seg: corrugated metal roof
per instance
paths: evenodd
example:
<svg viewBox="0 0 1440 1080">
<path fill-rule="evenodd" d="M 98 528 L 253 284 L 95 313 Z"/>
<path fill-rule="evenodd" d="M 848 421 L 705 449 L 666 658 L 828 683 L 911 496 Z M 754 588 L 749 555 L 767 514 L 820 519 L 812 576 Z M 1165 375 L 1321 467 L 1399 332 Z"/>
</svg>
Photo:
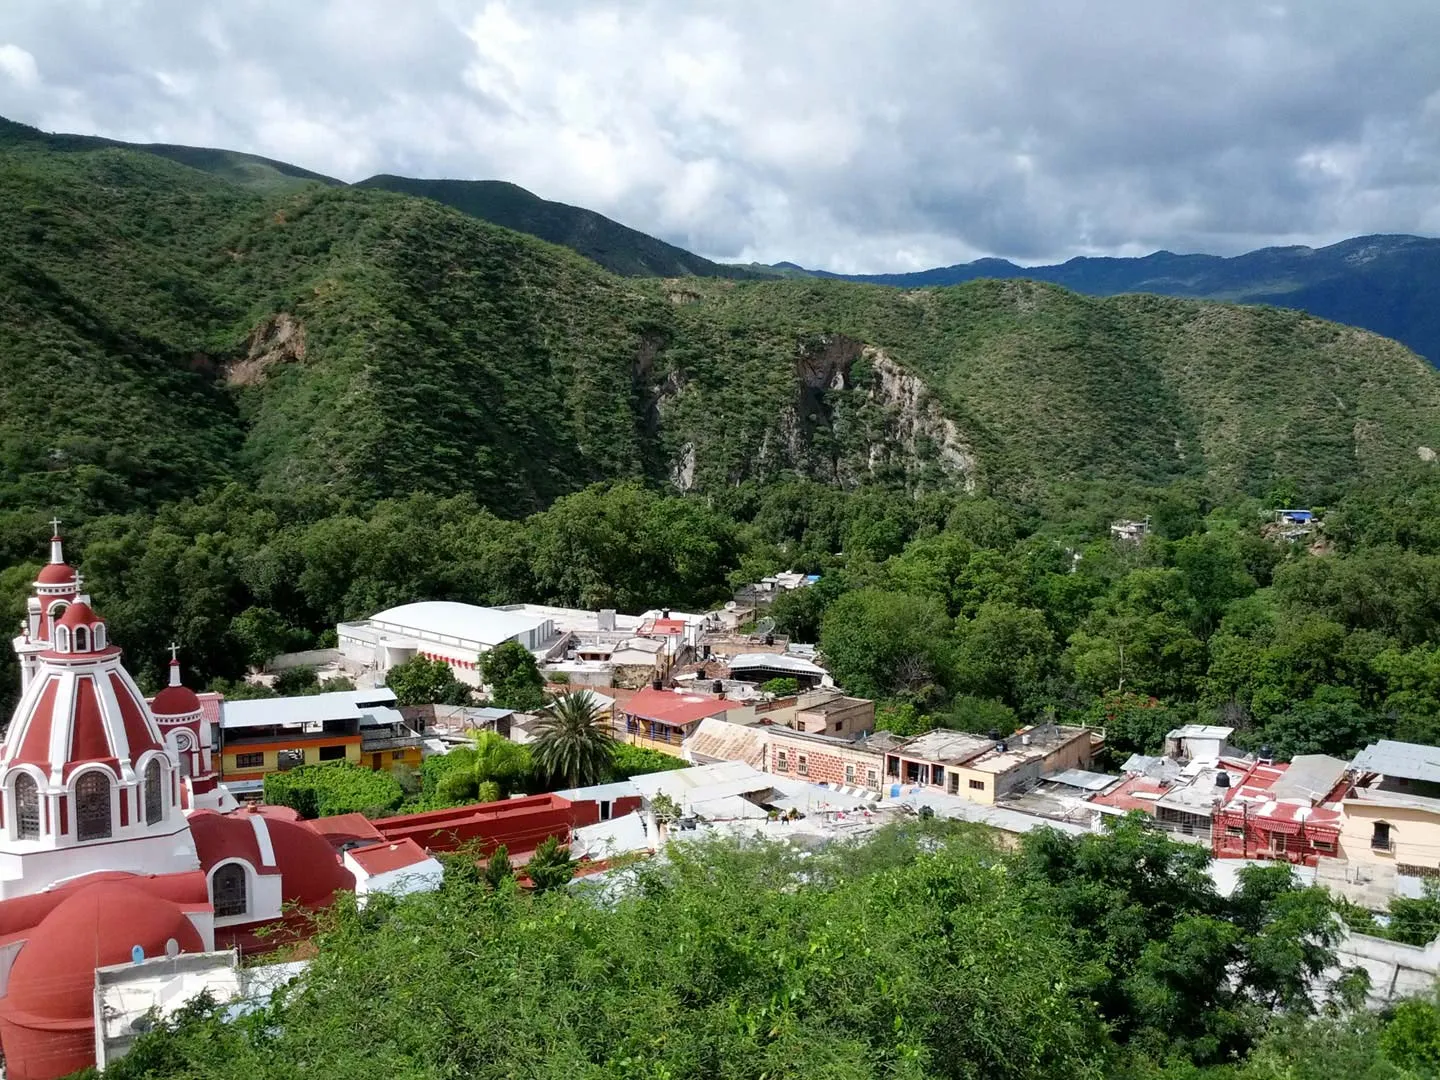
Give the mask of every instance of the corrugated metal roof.
<svg viewBox="0 0 1440 1080">
<path fill-rule="evenodd" d="M 1357 771 L 1378 773 L 1386 776 L 1440 783 L 1440 747 L 1386 740 L 1382 740 L 1368 746 L 1354 758 L 1352 765 Z"/>
<path fill-rule="evenodd" d="M 819 676 L 826 674 L 825 669 L 802 657 L 780 653 L 747 653 L 732 657 L 728 665 L 732 672 L 743 669 L 772 670 Z"/>
<path fill-rule="evenodd" d="M 697 729 L 685 740 L 684 749 L 689 760 L 705 763 L 702 759 L 717 761 L 741 761 L 755 768 L 762 768 L 765 762 L 767 735 L 765 730 L 734 724 L 720 718 L 708 717 L 701 720 Z"/>
<path fill-rule="evenodd" d="M 1043 778 L 1049 781 L 1089 791 L 1102 791 L 1121 780 L 1121 777 L 1097 773 L 1079 769 L 1069 769 Z"/>
<path fill-rule="evenodd" d="M 380 713 L 385 723 L 392 722 L 389 715 L 395 703 L 395 693 L 384 686 L 365 690 L 342 691 L 303 696 L 223 701 L 222 707 L 222 727 L 227 730 L 257 726 L 279 725 L 284 726 L 360 717 L 371 712 Z M 395 712 L 393 722 L 400 722 L 402 718 Z"/>
</svg>

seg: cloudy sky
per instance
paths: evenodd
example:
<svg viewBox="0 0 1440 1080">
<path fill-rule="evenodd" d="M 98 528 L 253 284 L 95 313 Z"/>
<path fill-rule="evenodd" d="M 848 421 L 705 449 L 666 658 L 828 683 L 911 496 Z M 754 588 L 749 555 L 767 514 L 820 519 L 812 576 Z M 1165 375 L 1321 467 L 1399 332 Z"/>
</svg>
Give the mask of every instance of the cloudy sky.
<svg viewBox="0 0 1440 1080">
<path fill-rule="evenodd" d="M 1231 254 L 1272 243 L 1323 243 L 1371 231 L 1440 235 L 1440 3 L 1435 0 L 935 0 L 0 0 L 0 114 L 50 130 L 227 147 L 282 159 L 350 181 L 377 173 L 512 180 L 548 198 L 577 203 L 717 259 L 797 262 L 846 272 L 908 270 L 996 255 L 1034 264 L 1081 254 L 1142 254 L 1159 248 Z"/>
</svg>

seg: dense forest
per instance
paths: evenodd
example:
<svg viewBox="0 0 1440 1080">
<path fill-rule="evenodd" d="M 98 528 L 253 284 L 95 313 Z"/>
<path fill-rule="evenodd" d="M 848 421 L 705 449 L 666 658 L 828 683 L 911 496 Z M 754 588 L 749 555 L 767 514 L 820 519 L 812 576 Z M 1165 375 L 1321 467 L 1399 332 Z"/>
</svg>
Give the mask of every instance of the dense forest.
<svg viewBox="0 0 1440 1080">
<path fill-rule="evenodd" d="M 870 841 L 810 850 L 779 843 L 712 842 L 671 847 L 668 859 L 623 869 L 606 881 L 526 896 L 502 879 L 494 889 L 458 861 L 448 865 L 443 890 L 399 900 L 376 895 L 361 912 L 348 903 L 326 916 L 314 959 L 296 987 L 236 1024 L 203 1000 L 139 1039 L 128 1056 L 106 1070 L 118 1080 L 491 1077 L 756 1078 L 861 1078 L 1303 1080 L 1361 1080 L 1431 1076 L 1440 1059 L 1440 1011 L 1432 1001 L 1412 1001 L 1378 1016 L 1351 1011 L 1365 989 L 1363 976 L 1333 968 L 1338 926 L 1328 893 L 1296 886 L 1286 865 L 1247 869 L 1233 895 L 1219 895 L 1204 869 L 1209 854 L 1125 822 L 1110 835 L 1073 838 L 1042 830 L 1005 852 L 984 836 L 953 825 L 891 827 Z M 1323 991 L 1311 993 L 1312 980 L 1328 969 Z"/>
</svg>

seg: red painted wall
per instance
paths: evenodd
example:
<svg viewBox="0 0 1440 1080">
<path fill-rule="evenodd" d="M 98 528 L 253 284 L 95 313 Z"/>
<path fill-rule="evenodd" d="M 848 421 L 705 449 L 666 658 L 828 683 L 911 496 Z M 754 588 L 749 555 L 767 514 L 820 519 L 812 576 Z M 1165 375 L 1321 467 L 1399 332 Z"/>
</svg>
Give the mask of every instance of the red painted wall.
<svg viewBox="0 0 1440 1080">
<path fill-rule="evenodd" d="M 601 820 L 599 802 L 594 800 L 585 800 L 572 803 L 573 814 L 571 824 L 576 828 L 597 823 Z M 640 809 L 643 800 L 638 796 L 625 796 L 612 800 L 610 816 L 612 819 L 621 817 Z"/>
<path fill-rule="evenodd" d="M 568 843 L 575 815 L 573 803 L 557 795 L 547 794 L 375 820 L 372 824 L 388 842 L 409 838 L 432 852 L 448 852 L 474 842 L 483 856 L 499 845 L 504 843 L 510 856 L 530 853 L 550 835 Z"/>
</svg>

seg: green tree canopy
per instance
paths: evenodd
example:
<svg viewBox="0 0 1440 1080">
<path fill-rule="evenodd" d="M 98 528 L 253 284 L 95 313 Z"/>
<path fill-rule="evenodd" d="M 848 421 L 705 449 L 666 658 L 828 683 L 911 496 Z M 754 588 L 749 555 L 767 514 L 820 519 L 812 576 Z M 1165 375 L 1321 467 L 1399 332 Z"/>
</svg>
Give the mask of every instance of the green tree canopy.
<svg viewBox="0 0 1440 1080">
<path fill-rule="evenodd" d="M 484 681 L 490 689 L 490 700 L 497 707 L 522 711 L 530 711 L 538 708 L 544 701 L 544 680 L 539 671 L 534 655 L 519 642 L 507 640 L 482 655 L 481 662 Z"/>
</svg>

